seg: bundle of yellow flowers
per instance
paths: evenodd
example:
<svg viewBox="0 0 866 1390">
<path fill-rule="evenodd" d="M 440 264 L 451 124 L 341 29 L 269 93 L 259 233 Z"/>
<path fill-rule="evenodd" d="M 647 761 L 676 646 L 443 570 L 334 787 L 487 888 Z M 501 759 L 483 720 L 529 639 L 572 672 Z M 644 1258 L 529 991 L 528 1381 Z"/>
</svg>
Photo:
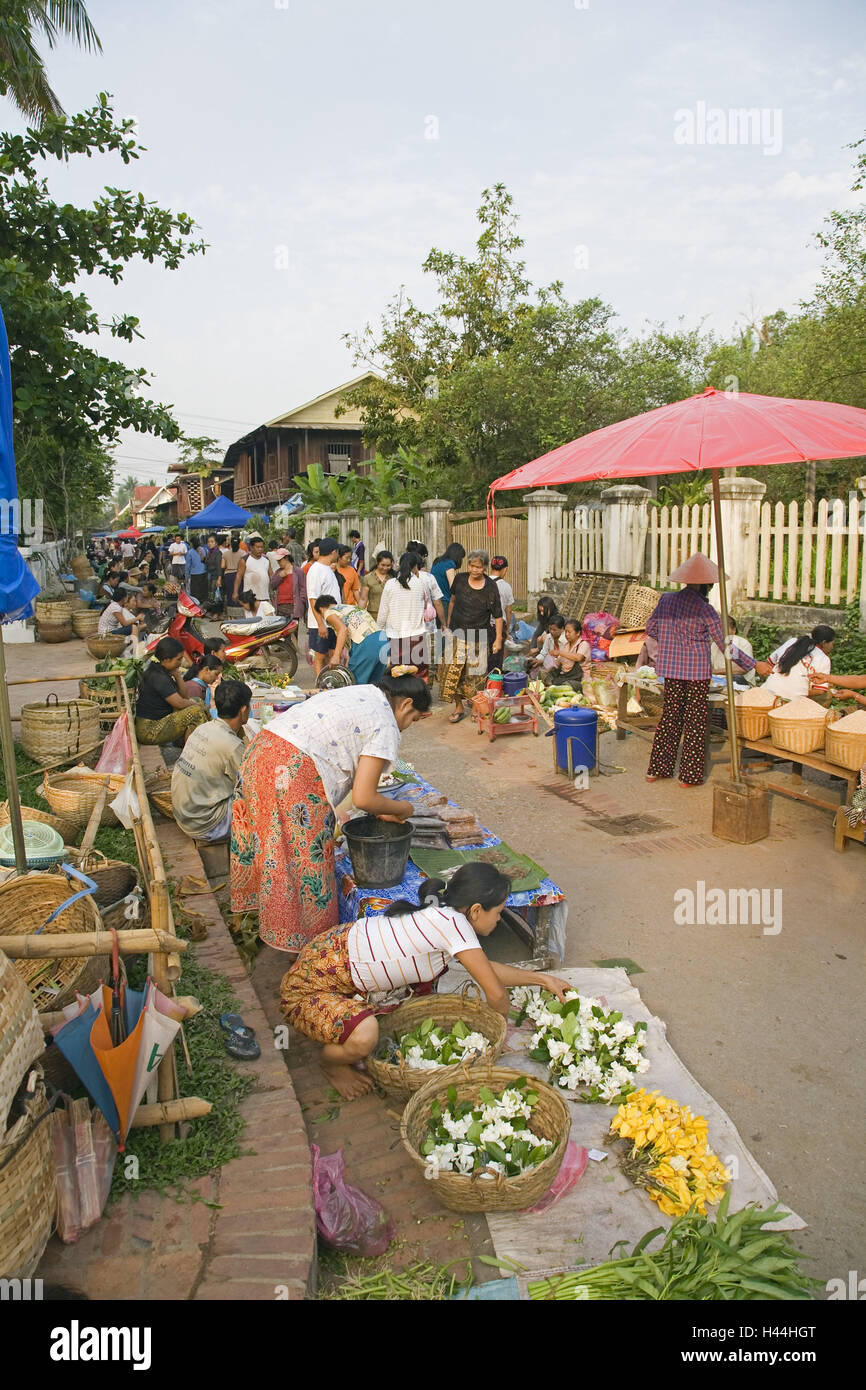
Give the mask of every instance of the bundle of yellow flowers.
<svg viewBox="0 0 866 1390">
<path fill-rule="evenodd" d="M 702 1116 L 694 1116 L 688 1106 L 683 1106 L 657 1092 L 648 1092 L 642 1088 L 633 1093 L 618 1109 L 611 1123 L 611 1133 L 622 1140 L 631 1141 L 631 1151 L 622 1162 L 623 1169 L 633 1181 L 647 1189 L 649 1195 L 666 1215 L 677 1217 L 691 1210 L 704 1215 L 708 1205 L 719 1203 L 731 1175 L 707 1144 L 708 1121 Z"/>
</svg>

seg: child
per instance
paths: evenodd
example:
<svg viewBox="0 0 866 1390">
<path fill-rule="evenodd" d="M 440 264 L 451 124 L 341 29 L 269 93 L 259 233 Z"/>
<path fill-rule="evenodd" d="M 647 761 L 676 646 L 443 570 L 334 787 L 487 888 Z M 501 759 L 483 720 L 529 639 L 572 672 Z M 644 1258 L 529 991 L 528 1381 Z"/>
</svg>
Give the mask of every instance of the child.
<svg viewBox="0 0 866 1390">
<path fill-rule="evenodd" d="M 561 614 L 554 613 L 549 620 L 547 629 L 534 655 L 535 649 L 531 649 L 526 668 L 531 678 L 540 678 L 548 684 L 553 679 L 558 670 L 558 660 L 566 621 Z"/>
<path fill-rule="evenodd" d="M 185 680 L 190 698 L 203 700 L 207 712 L 211 718 L 217 718 L 217 713 L 214 701 L 214 688 L 222 676 L 223 664 L 215 655 L 205 653 L 197 658 L 186 673 Z"/>
<path fill-rule="evenodd" d="M 422 904 L 401 900 L 390 905 L 387 917 L 373 916 L 338 925 L 318 935 L 306 946 L 281 982 L 281 1009 L 288 1023 L 323 1046 L 321 1062 L 326 1075 L 342 1097 L 350 1101 L 371 1089 L 372 1079 L 354 1068 L 374 1051 L 380 1035 L 375 1013 L 390 1012 L 397 1004 L 386 997 L 396 989 L 424 993 L 455 957 L 479 985 L 491 1007 L 506 1018 L 510 1008 L 508 986 L 539 985 L 561 998 L 571 986 L 561 978 L 487 960 L 478 940 L 493 932 L 512 886 L 510 880 L 492 865 L 477 861 L 460 867 L 447 884 L 435 877 L 422 884 Z"/>
<path fill-rule="evenodd" d="M 586 640 L 581 638 L 581 625 L 577 620 L 569 619 L 565 621 L 563 641 L 556 659 L 559 673 L 556 679 L 563 684 L 570 685 L 577 691 L 581 691 L 583 674 L 588 674 L 588 665 L 591 659 L 590 646 Z"/>
</svg>

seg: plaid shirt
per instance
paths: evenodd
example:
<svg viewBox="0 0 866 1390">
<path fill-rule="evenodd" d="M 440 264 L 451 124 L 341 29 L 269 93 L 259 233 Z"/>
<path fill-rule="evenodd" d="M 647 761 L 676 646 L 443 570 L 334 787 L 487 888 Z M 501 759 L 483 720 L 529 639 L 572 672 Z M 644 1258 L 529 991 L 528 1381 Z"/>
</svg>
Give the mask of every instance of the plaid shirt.
<svg viewBox="0 0 866 1390">
<path fill-rule="evenodd" d="M 661 678 L 685 680 L 709 680 L 712 674 L 711 642 L 724 651 L 724 642 L 720 617 L 700 593 L 686 587 L 682 591 L 663 594 L 646 624 L 646 634 L 658 640 L 658 653 L 654 667 Z M 735 647 L 731 657 L 744 669 L 752 669 L 756 662 Z"/>
</svg>

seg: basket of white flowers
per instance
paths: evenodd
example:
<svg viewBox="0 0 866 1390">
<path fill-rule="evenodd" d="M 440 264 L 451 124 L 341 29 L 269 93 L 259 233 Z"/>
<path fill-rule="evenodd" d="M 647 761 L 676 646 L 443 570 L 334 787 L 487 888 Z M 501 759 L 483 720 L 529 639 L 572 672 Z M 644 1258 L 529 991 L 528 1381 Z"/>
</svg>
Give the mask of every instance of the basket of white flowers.
<svg viewBox="0 0 866 1390">
<path fill-rule="evenodd" d="M 533 1206 L 551 1186 L 562 1163 L 571 1128 L 570 1108 L 553 1087 L 508 1068 L 480 1065 L 467 1076 L 452 1080 L 438 1075 L 408 1101 L 401 1123 L 401 1139 L 413 1163 L 425 1177 L 434 1180 L 434 1193 L 447 1209 L 462 1212 L 521 1210 Z"/>
<path fill-rule="evenodd" d="M 459 993 L 411 998 L 391 1013 L 379 1017 L 380 1039 L 373 1056 L 366 1060 L 367 1071 L 387 1093 L 404 1100 L 428 1083 L 432 1076 L 451 1078 L 467 1072 L 481 1060 L 493 1063 L 503 1049 L 507 1027 L 505 1018 L 483 1001 L 476 985 L 468 981 Z"/>
</svg>

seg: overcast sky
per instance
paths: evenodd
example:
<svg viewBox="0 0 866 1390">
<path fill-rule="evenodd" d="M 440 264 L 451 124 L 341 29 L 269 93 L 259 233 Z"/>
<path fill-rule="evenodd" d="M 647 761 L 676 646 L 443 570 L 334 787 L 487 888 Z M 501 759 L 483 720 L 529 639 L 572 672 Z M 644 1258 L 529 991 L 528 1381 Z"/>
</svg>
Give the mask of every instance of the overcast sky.
<svg viewBox="0 0 866 1390">
<path fill-rule="evenodd" d="M 136 117 L 147 153 L 127 169 L 111 158 L 79 161 L 50 175 L 58 196 L 89 201 L 106 182 L 133 188 L 196 219 L 211 249 L 174 272 L 135 265 L 117 290 L 99 279 L 87 287 L 100 313 L 138 313 L 145 341 L 111 350 L 152 371 L 155 397 L 174 404 L 186 432 L 215 434 L 226 445 L 250 428 L 352 377 L 358 371 L 341 336 L 374 320 L 401 283 L 423 303 L 432 289 L 419 267 L 432 245 L 469 253 L 478 231 L 474 215 L 482 188 L 503 180 L 515 198 L 532 281 L 563 280 L 569 297 L 604 297 L 628 329 L 681 318 L 726 332 L 749 316 L 795 306 L 814 284 L 821 256 L 810 240 L 828 210 L 850 201 L 851 143 L 866 129 L 866 9 L 861 0 L 708 2 L 704 0 L 436 0 L 148 0 L 147 5 L 90 0 L 87 8 L 103 43 L 103 56 L 84 55 L 65 43 L 47 59 L 49 76 L 68 112 L 85 108 L 101 89 L 113 93 L 119 113 Z M 161 479 L 174 451 L 150 437 L 132 435 L 118 451 L 118 473 Z M 719 144 L 719 109 L 762 108 L 764 127 L 747 140 Z M 3 102 L 6 129 L 17 122 Z"/>
</svg>

